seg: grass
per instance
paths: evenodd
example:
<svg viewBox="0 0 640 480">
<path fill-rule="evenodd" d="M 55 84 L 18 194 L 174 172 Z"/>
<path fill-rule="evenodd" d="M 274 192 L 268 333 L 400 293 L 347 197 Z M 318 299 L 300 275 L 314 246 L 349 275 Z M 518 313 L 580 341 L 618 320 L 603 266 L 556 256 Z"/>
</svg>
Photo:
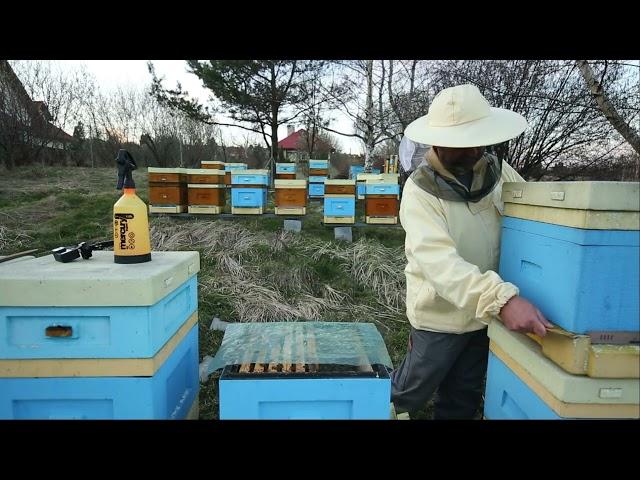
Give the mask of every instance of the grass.
<svg viewBox="0 0 640 480">
<path fill-rule="evenodd" d="M 205 356 L 214 356 L 222 340 L 223 332 L 208 330 L 214 315 L 227 322 L 244 322 L 296 320 L 355 321 L 373 322 L 383 336 L 394 365 L 398 365 L 406 352 L 409 325 L 404 312 L 404 231 L 400 228 L 379 227 L 353 230 L 353 243 L 335 241 L 332 228 L 321 226 L 322 210 L 320 202 L 310 201 L 300 235 L 283 231 L 283 219 L 265 218 L 227 220 L 150 217 L 152 247 L 157 250 L 198 250 L 202 259 L 199 276 L 200 360 Z M 35 255 L 44 255 L 53 247 L 110 238 L 112 207 L 120 195 L 115 189 L 115 168 L 56 168 L 30 167 L 16 169 L 0 174 L 0 256 L 34 248 L 42 250 Z M 217 419 L 217 377 L 213 376 L 200 387 L 200 415 L 202 419 Z M 146 171 L 133 172 L 138 194 L 146 203 L 148 196 Z M 428 405 L 416 418 L 430 418 L 432 408 Z M 362 206 L 360 201 L 357 214 L 362 218 Z"/>
<path fill-rule="evenodd" d="M 75 244 L 80 242 L 111 238 L 112 207 L 119 195 L 115 188 L 116 182 L 115 169 L 98 168 L 94 169 L 81 167 L 59 169 L 51 167 L 31 166 L 2 172 L 0 176 L 0 254 L 6 255 L 31 248 L 37 248 L 46 251 L 58 246 Z M 143 171 L 136 176 L 139 197 L 146 201 L 147 197 L 147 173 Z"/>
</svg>

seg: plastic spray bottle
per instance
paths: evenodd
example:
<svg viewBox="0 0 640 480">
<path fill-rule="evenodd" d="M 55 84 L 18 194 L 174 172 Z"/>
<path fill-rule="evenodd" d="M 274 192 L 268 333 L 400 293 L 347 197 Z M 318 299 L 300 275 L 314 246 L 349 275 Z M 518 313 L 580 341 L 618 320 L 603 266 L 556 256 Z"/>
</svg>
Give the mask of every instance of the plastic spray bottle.
<svg viewBox="0 0 640 480">
<path fill-rule="evenodd" d="M 138 167 L 128 150 L 120 149 L 116 159 L 118 170 L 117 190 L 123 189 L 123 195 L 114 205 L 113 219 L 114 231 L 114 262 L 121 264 L 131 264 L 151 261 L 151 253 L 147 205 L 136 195 L 132 172 Z"/>
</svg>

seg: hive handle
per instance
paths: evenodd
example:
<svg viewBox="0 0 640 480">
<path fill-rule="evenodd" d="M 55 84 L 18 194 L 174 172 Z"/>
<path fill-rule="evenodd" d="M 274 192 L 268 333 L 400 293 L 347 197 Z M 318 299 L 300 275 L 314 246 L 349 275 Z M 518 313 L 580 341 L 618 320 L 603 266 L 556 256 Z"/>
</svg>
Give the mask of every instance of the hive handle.
<svg viewBox="0 0 640 480">
<path fill-rule="evenodd" d="M 46 327 L 45 332 L 46 337 L 52 338 L 56 338 L 73 337 L 73 327 L 69 326 L 59 325 L 54 325 Z"/>
</svg>

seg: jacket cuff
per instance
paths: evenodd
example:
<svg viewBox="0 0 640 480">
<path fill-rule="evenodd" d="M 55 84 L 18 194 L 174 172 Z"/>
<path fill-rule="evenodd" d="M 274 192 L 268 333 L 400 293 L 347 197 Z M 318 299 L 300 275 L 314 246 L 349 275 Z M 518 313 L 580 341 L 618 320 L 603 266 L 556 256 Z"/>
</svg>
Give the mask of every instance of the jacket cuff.
<svg viewBox="0 0 640 480">
<path fill-rule="evenodd" d="M 478 306 L 478 321 L 487 325 L 494 319 L 499 318 L 500 309 L 513 297 L 519 295 L 519 289 L 513 284 L 509 282 L 501 282 L 485 300 L 484 304 L 484 308 L 480 309 L 481 305 Z"/>
</svg>

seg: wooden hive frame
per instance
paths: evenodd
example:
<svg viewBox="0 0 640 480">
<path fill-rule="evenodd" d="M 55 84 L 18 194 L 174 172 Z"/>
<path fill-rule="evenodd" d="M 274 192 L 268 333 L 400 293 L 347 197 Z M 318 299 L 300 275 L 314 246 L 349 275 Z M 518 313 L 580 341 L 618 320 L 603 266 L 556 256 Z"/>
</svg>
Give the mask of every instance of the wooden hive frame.
<svg viewBox="0 0 640 480">
<path fill-rule="evenodd" d="M 357 353 L 360 358 L 360 365 L 352 366 L 321 364 L 316 363 L 312 360 L 317 359 L 315 334 L 311 333 L 304 334 L 303 325 L 297 325 L 292 334 L 284 337 L 281 344 L 273 347 L 270 353 L 272 358 L 278 358 L 280 350 L 282 352 L 281 359 L 291 359 L 294 352 L 300 361 L 293 363 L 287 361 L 281 362 L 266 362 L 267 352 L 263 350 L 259 352 L 257 358 L 253 359 L 248 357 L 239 365 L 238 374 L 314 374 L 323 373 L 328 375 L 338 373 L 357 373 L 374 374 L 374 369 L 365 352 L 363 345 L 359 341 L 355 346 Z"/>
</svg>

